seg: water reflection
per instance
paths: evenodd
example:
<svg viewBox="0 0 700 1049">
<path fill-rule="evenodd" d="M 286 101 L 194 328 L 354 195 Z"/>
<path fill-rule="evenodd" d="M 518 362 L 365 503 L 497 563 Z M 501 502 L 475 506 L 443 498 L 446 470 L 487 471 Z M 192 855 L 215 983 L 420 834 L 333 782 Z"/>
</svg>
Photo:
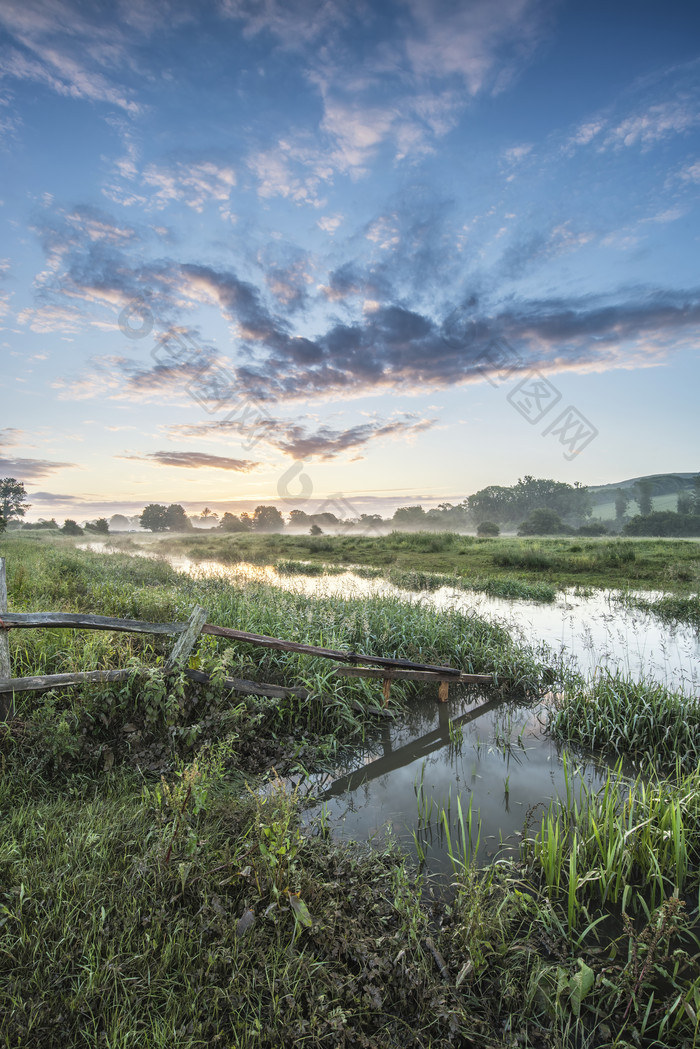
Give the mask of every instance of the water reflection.
<svg viewBox="0 0 700 1049">
<path fill-rule="evenodd" d="M 528 817 L 538 820 L 551 799 L 566 796 L 566 782 L 561 752 L 541 731 L 541 709 L 515 705 L 512 701 L 486 698 L 472 693 L 440 705 L 429 699 L 416 704 L 405 721 L 383 727 L 380 748 L 359 756 L 357 765 L 330 783 L 317 777 L 310 787 L 317 804 L 305 816 L 312 823 L 323 812 L 337 836 L 354 841 L 381 840 L 389 834 L 417 858 L 415 834 L 431 871 L 449 872 L 450 868 L 441 813 L 447 811 L 452 841 L 457 839 L 457 797 L 465 814 L 471 802 L 473 817 L 481 821 L 481 841 L 474 859 L 481 864 L 492 862 L 497 855 L 516 854 Z M 569 770 L 569 788 L 577 790 L 582 782 L 596 789 L 603 784 L 608 768 L 591 761 Z"/>
</svg>

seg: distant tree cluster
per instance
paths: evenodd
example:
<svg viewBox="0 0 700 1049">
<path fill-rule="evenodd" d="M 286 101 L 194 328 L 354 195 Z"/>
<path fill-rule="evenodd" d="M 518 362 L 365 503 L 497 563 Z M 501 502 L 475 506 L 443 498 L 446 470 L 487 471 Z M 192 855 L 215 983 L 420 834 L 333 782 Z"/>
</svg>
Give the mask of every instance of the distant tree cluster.
<svg viewBox="0 0 700 1049">
<path fill-rule="evenodd" d="M 512 486 L 507 487 L 491 485 L 468 497 L 466 503 L 471 520 L 478 525 L 481 521 L 492 521 L 501 525 L 517 525 L 523 522 L 536 510 L 544 509 L 555 512 L 560 518 L 572 524 L 580 523 L 591 514 L 592 502 L 588 489 L 576 481 L 573 485 L 548 479 L 538 479 L 527 475 Z"/>
<path fill-rule="evenodd" d="M 160 504 L 148 504 L 140 515 L 139 522 L 142 528 L 155 532 L 162 532 L 167 531 L 176 532 L 189 531 L 193 527 L 183 507 L 177 503 L 167 506 Z"/>
</svg>

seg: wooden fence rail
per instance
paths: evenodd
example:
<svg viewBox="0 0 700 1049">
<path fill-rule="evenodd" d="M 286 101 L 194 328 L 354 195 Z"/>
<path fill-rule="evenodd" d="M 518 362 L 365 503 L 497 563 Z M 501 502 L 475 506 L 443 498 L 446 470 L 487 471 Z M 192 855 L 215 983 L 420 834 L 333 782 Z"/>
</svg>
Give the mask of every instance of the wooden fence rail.
<svg viewBox="0 0 700 1049">
<path fill-rule="evenodd" d="M 265 648 L 330 659 L 337 663 L 354 665 L 336 669 L 338 675 L 383 679 L 385 704 L 388 700 L 391 680 L 406 680 L 433 682 L 439 685 L 439 700 L 447 701 L 449 684 L 494 684 L 493 675 L 466 674 L 457 668 L 432 665 L 408 660 L 326 648 L 206 623 L 206 611 L 197 605 L 187 622 L 158 623 L 90 614 L 33 612 L 8 613 L 5 580 L 5 559 L 0 557 L 0 718 L 5 718 L 13 708 L 13 692 L 37 691 L 86 683 L 121 682 L 147 670 L 127 668 L 12 678 L 7 634 L 13 629 L 59 628 L 97 630 L 176 636 L 177 640 L 162 669 L 167 673 L 181 671 L 192 680 L 208 683 L 210 676 L 185 666 L 200 634 L 220 637 Z M 293 696 L 309 698 L 308 690 L 261 683 L 235 678 L 225 678 L 222 683 L 226 687 L 242 693 L 281 698 Z"/>
</svg>

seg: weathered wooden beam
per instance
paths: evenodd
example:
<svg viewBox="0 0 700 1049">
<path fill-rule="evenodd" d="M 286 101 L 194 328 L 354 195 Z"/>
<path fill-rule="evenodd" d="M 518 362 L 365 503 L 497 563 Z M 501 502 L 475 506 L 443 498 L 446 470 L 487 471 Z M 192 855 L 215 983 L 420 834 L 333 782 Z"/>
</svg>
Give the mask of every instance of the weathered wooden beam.
<svg viewBox="0 0 700 1049">
<path fill-rule="evenodd" d="M 9 693 L 16 692 L 38 691 L 84 684 L 113 683 L 127 680 L 136 674 L 145 673 L 145 669 L 133 668 L 110 670 L 103 670 L 35 676 L 19 678 L 0 678 L 0 689 Z M 236 678 L 225 678 L 222 682 L 222 687 L 247 694 L 280 698 L 294 696 L 305 699 L 310 696 L 306 689 L 293 689 Z M 211 679 L 209 675 L 201 671 L 186 668 L 183 672 L 188 678 L 199 683 L 208 684 Z"/>
<path fill-rule="evenodd" d="M 304 688 L 289 688 L 282 686 L 256 682 L 244 679 L 232 678 L 224 678 L 222 682 L 223 687 L 245 694 L 275 698 L 288 698 L 293 697 L 308 699 L 311 694 Z M 188 679 L 203 684 L 208 684 L 212 678 L 204 672 L 189 668 L 185 668 L 183 672 Z"/>
<path fill-rule="evenodd" d="M 421 663 L 396 658 L 375 656 L 360 653 L 335 650 L 305 644 L 209 624 L 205 624 L 201 633 L 214 636 L 218 636 L 253 644 L 263 647 L 329 658 L 339 662 L 354 664 L 371 663 L 382 667 L 411 669 L 442 673 L 452 679 L 461 672 L 458 668 L 454 668 Z"/>
<path fill-rule="evenodd" d="M 431 671 L 396 669 L 384 669 L 361 667 L 338 667 L 334 672 L 337 676 L 350 677 L 366 677 L 393 680 L 406 680 L 456 684 L 493 684 L 493 675 L 460 673 L 452 674 L 447 674 L 436 671 Z"/>
<path fill-rule="evenodd" d="M 9 644 L 9 639 L 5 630 L 0 630 L 0 678 L 10 678 L 12 673 Z M 6 562 L 4 557 L 0 557 L 0 621 L 7 612 Z M 10 719 L 14 713 L 14 701 L 12 693 L 0 691 L 0 720 Z"/>
<path fill-rule="evenodd" d="M 116 669 L 46 675 L 18 678 L 8 678 L 0 680 L 0 689 L 10 692 L 45 691 L 49 689 L 67 687 L 87 683 L 98 683 L 126 681 L 135 673 L 134 669 Z"/>
<path fill-rule="evenodd" d="M 186 629 L 178 638 L 170 654 L 165 662 L 165 672 L 170 673 L 181 666 L 188 659 L 206 621 L 207 611 L 201 606 L 195 606 L 190 616 Z"/>
<path fill-rule="evenodd" d="M 20 628 L 65 628 L 106 630 L 152 634 L 182 634 L 187 628 L 187 623 L 178 622 L 170 623 L 160 623 L 88 614 L 31 612 L 31 613 L 0 613 L 1 626 L 7 629 Z"/>
<path fill-rule="evenodd" d="M 202 634 L 225 638 L 266 648 L 332 659 L 337 662 L 357 665 L 367 663 L 390 669 L 403 669 L 443 675 L 449 681 L 466 680 L 465 675 L 457 668 L 421 663 L 403 659 L 336 650 L 205 623 L 200 630 Z M 184 633 L 189 625 L 181 622 L 159 623 L 88 614 L 31 612 L 0 614 L 0 636 L 4 635 L 4 629 L 33 628 L 63 628 L 109 630 L 121 632 L 174 635 Z M 485 683 L 480 675 L 469 675 L 474 683 Z"/>
</svg>

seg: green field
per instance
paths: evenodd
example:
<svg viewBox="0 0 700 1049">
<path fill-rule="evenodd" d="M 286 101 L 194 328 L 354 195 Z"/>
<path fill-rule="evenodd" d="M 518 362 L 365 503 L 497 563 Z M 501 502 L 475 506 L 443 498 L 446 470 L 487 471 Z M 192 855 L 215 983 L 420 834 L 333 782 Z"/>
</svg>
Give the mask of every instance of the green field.
<svg viewBox="0 0 700 1049">
<path fill-rule="evenodd" d="M 548 810 L 530 814 L 519 859 L 479 871 L 472 866 L 466 813 L 450 847 L 453 864 L 451 887 L 420 874 L 398 850 L 334 844 L 322 819 L 310 829 L 300 824 L 300 798 L 276 775 L 332 765 L 341 751 L 380 733 L 381 683 L 335 678 L 326 660 L 202 638 L 193 661 L 214 676 L 207 687 L 161 672 L 168 642 L 123 634 L 52 630 L 11 631 L 13 672 L 19 674 L 132 665 L 135 675 L 126 685 L 17 694 L 16 715 L 0 726 L 0 1047 L 100 1049 L 238 1047 L 461 1047 L 563 1049 L 690 1047 L 699 1043 L 700 773 L 695 762 L 700 725 L 696 700 L 612 676 L 592 690 L 545 653 L 529 651 L 504 628 L 476 617 L 385 597 L 313 599 L 260 584 L 189 578 L 160 560 L 77 551 L 68 543 L 5 536 L 0 545 L 8 567 L 10 610 L 86 611 L 160 621 L 185 618 L 197 602 L 207 607 L 209 621 L 325 645 L 443 663 L 497 675 L 499 690 L 523 703 L 559 689 L 550 730 L 585 749 L 604 737 L 613 757 L 634 758 L 645 774 L 634 782 L 613 774 L 599 795 L 574 792 Z M 220 684 L 226 674 L 308 687 L 310 700 L 268 700 L 228 693 Z M 392 686 L 390 712 L 401 717 L 420 685 Z"/>
</svg>

